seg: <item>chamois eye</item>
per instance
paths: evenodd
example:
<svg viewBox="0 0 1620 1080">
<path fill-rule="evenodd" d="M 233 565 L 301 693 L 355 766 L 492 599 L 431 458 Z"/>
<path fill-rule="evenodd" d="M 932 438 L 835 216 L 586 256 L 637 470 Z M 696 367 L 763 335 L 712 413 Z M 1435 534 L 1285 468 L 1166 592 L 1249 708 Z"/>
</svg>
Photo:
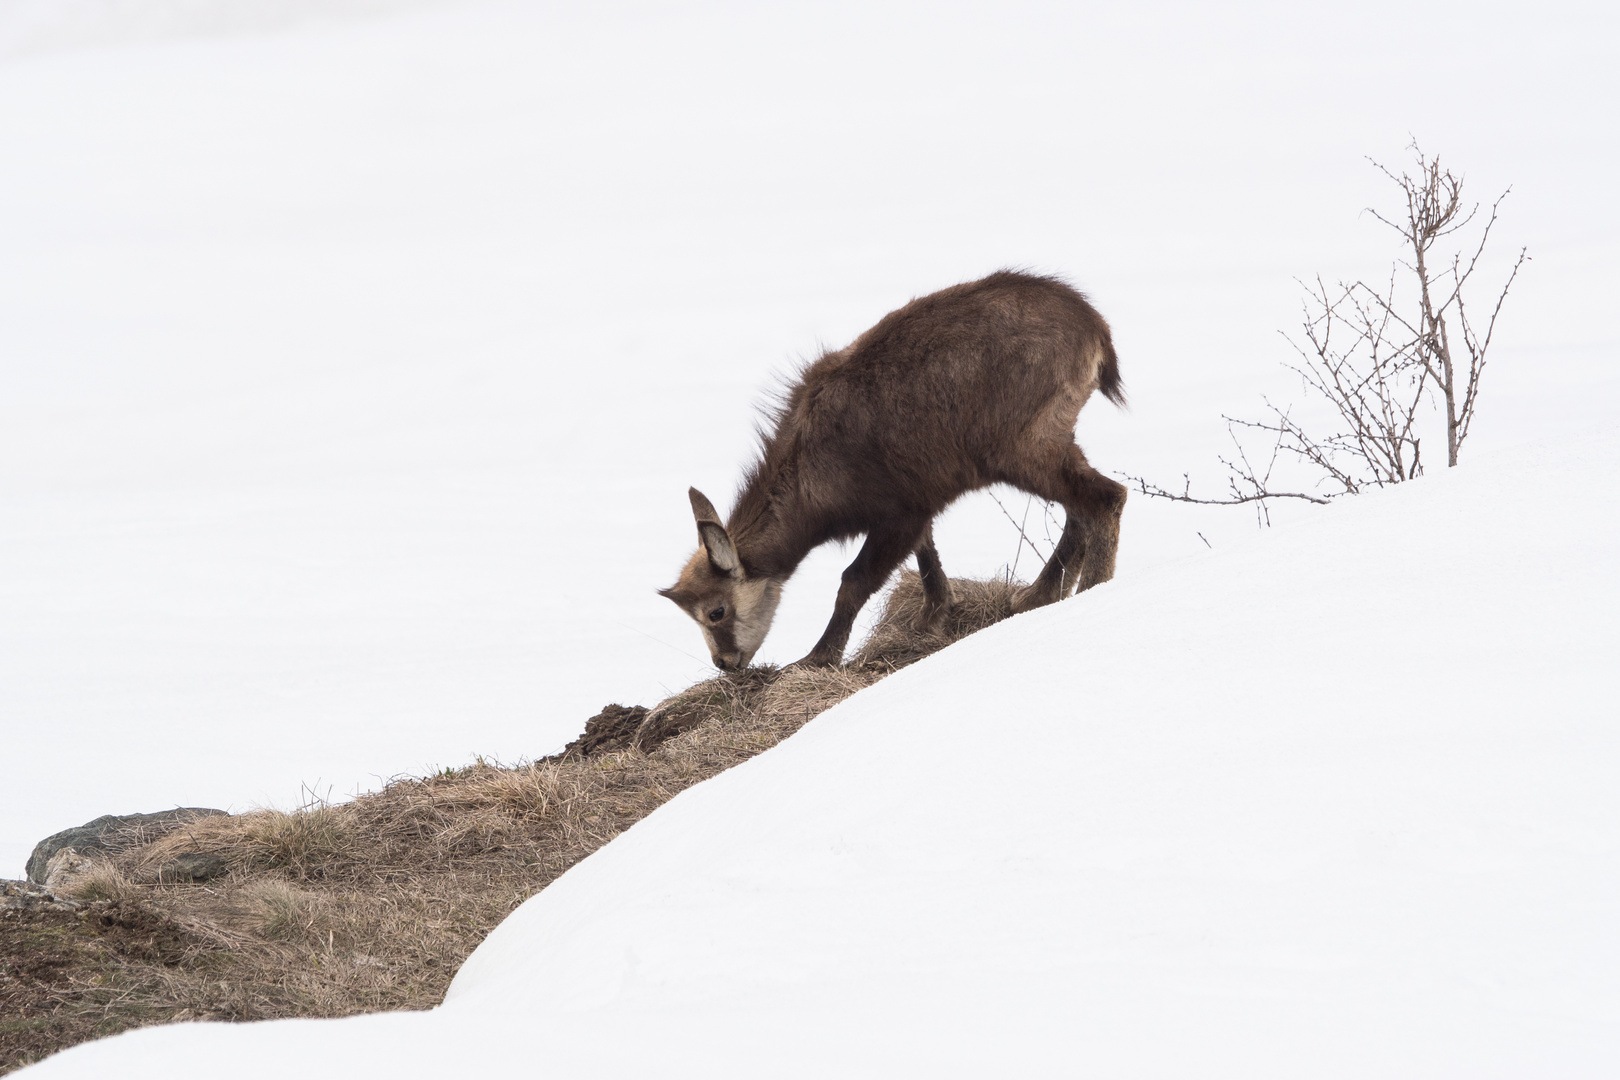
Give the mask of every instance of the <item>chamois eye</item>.
<svg viewBox="0 0 1620 1080">
<path fill-rule="evenodd" d="M 711 622 L 719 622 L 725 617 L 726 609 L 722 606 L 714 609 L 708 613 L 708 617 Z"/>
</svg>

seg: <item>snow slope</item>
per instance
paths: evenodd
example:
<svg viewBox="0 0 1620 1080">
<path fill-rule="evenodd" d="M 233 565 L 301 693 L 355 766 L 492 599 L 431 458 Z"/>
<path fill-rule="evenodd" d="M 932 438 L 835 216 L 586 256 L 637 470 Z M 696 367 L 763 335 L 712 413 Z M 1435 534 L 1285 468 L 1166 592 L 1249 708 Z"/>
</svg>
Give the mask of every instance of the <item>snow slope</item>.
<svg viewBox="0 0 1620 1080">
<path fill-rule="evenodd" d="M 400 1076 L 520 1072 L 541 1077 L 927 1075 L 1097 1075 L 1127 1077 L 1608 1077 L 1620 1066 L 1620 740 L 1612 694 L 1620 583 L 1620 430 L 1540 444 L 1325 510 L 1302 524 L 1152 570 L 987 630 L 843 703 L 767 754 L 679 796 L 517 910 L 466 962 L 441 1009 L 425 1015 L 146 1030 L 68 1051 L 26 1075 L 167 1077 L 178 1060 L 225 1060 L 236 1077 L 272 1077 L 303 1071 Z"/>
<path fill-rule="evenodd" d="M 257 0 L 0 0 L 0 736 L 11 772 L 0 793 L 0 875 L 16 875 L 36 839 L 105 812 L 298 802 L 301 782 L 337 797 L 397 772 L 553 751 L 606 701 L 651 702 L 708 670 L 692 626 L 652 590 L 667 583 L 693 543 L 684 489 L 695 482 L 724 506 L 751 448 L 754 398 L 820 342 L 840 345 L 909 297 L 1010 264 L 1062 272 L 1090 293 L 1115 326 L 1133 410 L 1088 409 L 1079 437 L 1098 466 L 1173 477 L 1213 465 L 1222 413 L 1253 410 L 1259 391 L 1293 392 L 1276 367 L 1296 311 L 1294 275 L 1380 273 L 1392 257 L 1381 227 L 1358 211 L 1384 195 L 1363 154 L 1398 160 L 1411 133 L 1464 168 L 1481 198 L 1516 184 L 1499 229 L 1504 252 L 1528 242 L 1536 259 L 1508 307 L 1475 436 L 1479 451 L 1603 416 L 1613 398 L 1620 205 L 1612 199 L 1620 60 L 1614 5 L 1361 4 L 1343 9 L 1263 4 L 715 4 Z M 1128 512 L 1121 578 L 1249 532 L 1248 517 L 1134 502 Z M 937 531 L 949 571 L 985 576 L 1013 557 L 1014 536 L 989 498 L 968 499 Z M 802 656 L 825 621 L 841 558 L 828 550 L 795 580 L 762 661 Z"/>
</svg>

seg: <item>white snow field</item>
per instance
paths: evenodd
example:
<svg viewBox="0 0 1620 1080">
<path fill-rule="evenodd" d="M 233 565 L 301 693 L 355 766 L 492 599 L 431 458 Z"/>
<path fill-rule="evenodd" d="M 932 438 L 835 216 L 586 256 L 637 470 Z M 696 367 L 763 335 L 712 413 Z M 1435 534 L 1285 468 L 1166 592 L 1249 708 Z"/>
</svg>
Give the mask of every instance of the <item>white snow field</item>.
<svg viewBox="0 0 1620 1080">
<path fill-rule="evenodd" d="M 520 907 L 468 959 L 439 1010 L 354 1019 L 150 1028 L 64 1051 L 28 1076 L 168 1078 L 180 1062 L 206 1061 L 235 1077 L 513 1075 L 566 1078 L 668 1076 L 1611 1077 L 1620 1071 L 1620 740 L 1613 697 L 1620 581 L 1620 429 L 1529 448 L 1332 507 L 1307 522 L 1163 566 L 989 629 L 854 696 L 770 752 L 680 795 Z"/>
<path fill-rule="evenodd" d="M 1506 309 L 1470 454 L 1593 422 L 1613 408 L 1620 264 L 1617 14 L 1613 5 L 1227 5 L 471 3 L 374 0 L 0 0 L 0 740 L 0 876 L 17 876 L 34 841 L 102 813 L 299 803 L 302 786 L 339 798 L 403 771 L 552 752 L 606 701 L 649 703 L 705 674 L 709 664 L 687 619 L 659 597 L 694 542 L 684 488 L 695 482 L 725 508 L 751 450 L 755 400 L 820 343 L 840 345 L 907 298 L 1011 264 L 1062 273 L 1088 292 L 1114 325 L 1132 410 L 1092 404 L 1078 436 L 1099 467 L 1217 484 L 1222 412 L 1253 414 L 1263 390 L 1286 400 L 1298 387 L 1279 367 L 1298 308 L 1294 275 L 1379 276 L 1391 263 L 1390 237 L 1360 209 L 1388 198 L 1365 153 L 1399 164 L 1411 134 L 1466 171 L 1477 198 L 1515 185 L 1498 229 L 1501 258 L 1528 243 L 1535 258 Z M 1245 511 L 1198 511 L 1135 499 L 1128 511 L 1120 579 L 1253 531 Z M 846 554 L 829 549 L 800 571 L 761 661 L 792 661 L 816 640 Z M 938 532 L 949 571 L 984 577 L 1014 557 L 1015 535 L 986 495 L 950 513 Z"/>
</svg>

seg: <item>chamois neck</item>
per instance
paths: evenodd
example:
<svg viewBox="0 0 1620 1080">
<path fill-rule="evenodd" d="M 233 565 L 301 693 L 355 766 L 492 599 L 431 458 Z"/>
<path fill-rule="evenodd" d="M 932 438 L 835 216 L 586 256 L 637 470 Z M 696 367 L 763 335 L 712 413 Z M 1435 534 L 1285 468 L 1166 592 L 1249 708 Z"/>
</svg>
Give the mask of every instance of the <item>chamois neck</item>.
<svg viewBox="0 0 1620 1080">
<path fill-rule="evenodd" d="M 810 522 L 794 479 L 796 471 L 791 460 L 773 452 L 776 448 L 768 445 L 760 461 L 751 472 L 738 496 L 727 527 L 745 572 L 752 577 L 764 576 L 784 579 L 790 576 L 812 548 L 822 541 Z"/>
</svg>

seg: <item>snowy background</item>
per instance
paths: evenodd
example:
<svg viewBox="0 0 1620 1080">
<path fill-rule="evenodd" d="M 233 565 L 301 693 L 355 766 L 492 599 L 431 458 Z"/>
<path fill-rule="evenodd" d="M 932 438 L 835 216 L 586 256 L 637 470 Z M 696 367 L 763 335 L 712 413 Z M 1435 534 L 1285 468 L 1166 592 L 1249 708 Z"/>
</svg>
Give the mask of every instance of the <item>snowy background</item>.
<svg viewBox="0 0 1620 1080">
<path fill-rule="evenodd" d="M 0 802 L 0 876 L 18 876 L 35 840 L 101 813 L 296 803 L 483 754 L 510 760 L 556 750 L 606 701 L 650 703 L 709 670 L 690 621 L 659 597 L 694 542 L 684 489 L 695 482 L 724 507 L 749 456 L 759 395 L 822 345 L 840 345 L 910 297 L 1011 264 L 1067 275 L 1112 320 L 1132 409 L 1095 402 L 1080 419 L 1079 441 L 1102 469 L 1215 478 L 1220 416 L 1293 389 L 1279 367 L 1298 308 L 1294 275 L 1380 275 L 1394 239 L 1360 210 L 1389 196 L 1364 154 L 1399 165 L 1411 136 L 1464 171 L 1480 200 L 1511 185 L 1497 253 L 1528 243 L 1534 259 L 1509 302 L 1471 451 L 1482 457 L 1602 423 L 1616 388 L 1620 23 L 1607 7 L 1371 4 L 1312 11 L 1296 5 L 603 5 L 291 0 L 0 0 L 0 733 L 9 770 Z M 1202 552 L 1253 542 L 1243 511 L 1194 511 L 1135 499 L 1126 514 L 1120 585 Z M 1014 557 L 1014 535 L 991 500 L 978 496 L 951 512 L 938 537 L 950 573 L 988 575 Z M 845 555 L 827 550 L 802 569 L 760 661 L 796 659 L 820 632 Z"/>
</svg>

